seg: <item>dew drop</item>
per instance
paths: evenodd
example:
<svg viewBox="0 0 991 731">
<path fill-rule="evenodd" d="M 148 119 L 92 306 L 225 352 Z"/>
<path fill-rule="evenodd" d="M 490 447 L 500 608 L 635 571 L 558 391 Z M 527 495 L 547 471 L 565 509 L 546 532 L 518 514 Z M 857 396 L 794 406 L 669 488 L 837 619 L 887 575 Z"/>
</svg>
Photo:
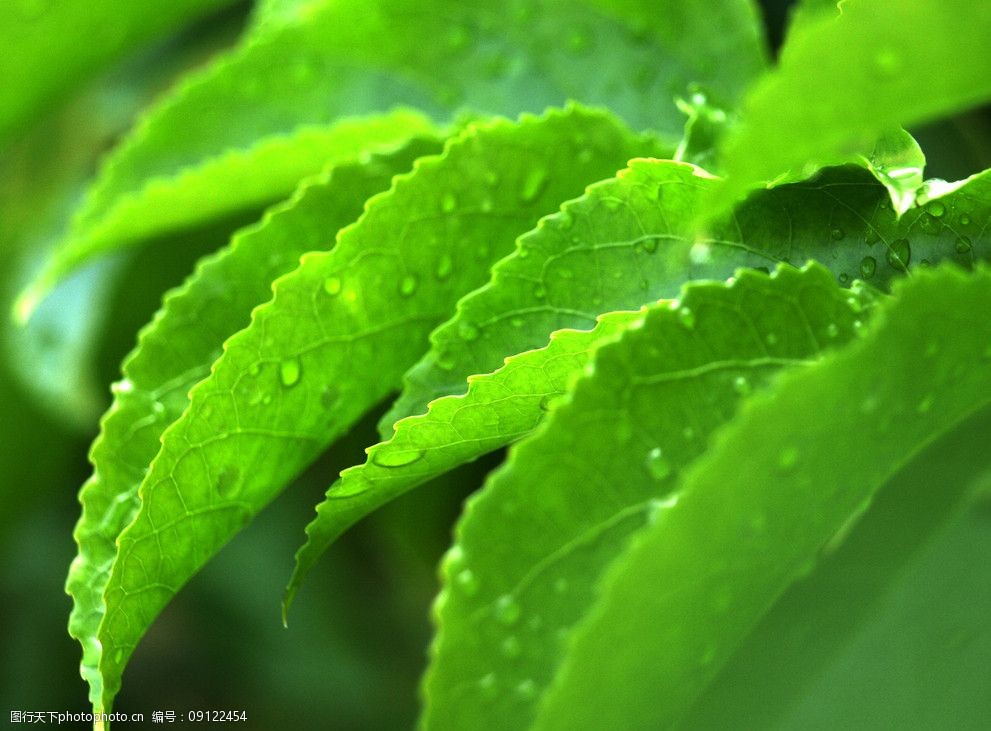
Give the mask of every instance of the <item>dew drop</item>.
<svg viewBox="0 0 991 731">
<path fill-rule="evenodd" d="M 655 447 L 648 452 L 646 461 L 647 469 L 655 480 L 662 480 L 668 477 L 671 473 L 672 469 L 670 463 L 663 454 L 661 448 Z"/>
<path fill-rule="evenodd" d="M 860 269 L 861 277 L 866 280 L 871 278 L 875 275 L 877 263 L 875 259 L 870 256 L 865 256 L 860 263 Z"/>
<path fill-rule="evenodd" d="M 123 661 L 125 656 L 125 652 L 122 648 L 115 651 L 113 656 L 115 664 L 120 665 Z"/>
<path fill-rule="evenodd" d="M 524 318 L 517 316 L 510 318 L 510 323 L 512 327 L 517 328 L 521 328 L 525 323 Z"/>
<path fill-rule="evenodd" d="M 765 337 L 766 344 L 770 346 L 774 346 L 778 343 L 779 339 L 777 333 L 768 333 Z"/>
<path fill-rule="evenodd" d="M 533 680 L 527 679 L 518 684 L 516 688 L 516 693 L 521 699 L 529 701 L 534 699 L 537 694 L 537 687 Z"/>
<path fill-rule="evenodd" d="M 903 60 L 898 51 L 889 47 L 877 49 L 872 60 L 873 64 L 873 68 L 877 76 L 883 79 L 889 79 L 897 77 L 902 71 L 904 64 Z"/>
<path fill-rule="evenodd" d="M 735 378 L 733 384 L 734 391 L 739 395 L 745 396 L 751 393 L 751 386 L 749 381 L 742 375 Z"/>
<path fill-rule="evenodd" d="M 471 323 L 463 322 L 459 324 L 458 332 L 460 337 L 465 341 L 470 342 L 476 340 L 479 336 L 479 331 L 478 327 Z"/>
<path fill-rule="evenodd" d="M 691 309 L 687 307 L 680 307 L 677 312 L 678 318 L 680 322 L 686 329 L 691 330 L 695 327 L 695 316 Z"/>
<path fill-rule="evenodd" d="M 794 467 L 798 460 L 799 453 L 796 447 L 787 447 L 779 454 L 778 465 L 781 469 L 786 470 Z"/>
<path fill-rule="evenodd" d="M 845 232 L 840 228 L 836 227 L 831 230 L 830 235 L 834 241 L 838 241 L 842 240 L 845 236 Z"/>
<path fill-rule="evenodd" d="M 320 401 L 321 405 L 324 409 L 329 411 L 334 409 L 337 405 L 340 397 L 340 393 L 338 389 L 332 386 L 327 386 L 322 389 L 320 396 Z"/>
<path fill-rule="evenodd" d="M 548 172 L 546 168 L 538 166 L 530 169 L 525 178 L 520 191 L 520 201 L 525 204 L 533 203 L 541 193 L 548 179 Z"/>
<path fill-rule="evenodd" d="M 921 415 L 926 413 L 930 411 L 933 405 L 934 401 L 933 396 L 928 396 L 921 401 L 920 401 L 916 408 L 916 412 Z"/>
<path fill-rule="evenodd" d="M 221 497 L 228 498 L 232 497 L 236 492 L 240 475 L 240 470 L 235 466 L 226 466 L 220 473 L 216 485 L 217 492 Z"/>
<path fill-rule="evenodd" d="M 960 236 L 955 243 L 955 250 L 957 253 L 964 254 L 969 253 L 972 249 L 972 242 L 967 236 Z"/>
<path fill-rule="evenodd" d="M 888 264 L 893 268 L 899 271 L 906 271 L 910 262 L 911 255 L 910 242 L 906 239 L 898 239 L 892 243 L 887 255 Z"/>
<path fill-rule="evenodd" d="M 485 213 L 489 213 L 493 211 L 494 207 L 494 203 L 491 196 L 486 195 L 482 199 L 480 203 L 480 210 Z"/>
<path fill-rule="evenodd" d="M 323 286 L 324 291 L 331 297 L 339 295 L 342 289 L 342 282 L 340 278 L 335 276 L 325 278 Z"/>
<path fill-rule="evenodd" d="M 506 626 L 510 626 L 514 624 L 519 620 L 521 612 L 519 605 L 512 596 L 507 594 L 500 597 L 496 602 L 494 610 L 495 617 L 498 622 Z"/>
<path fill-rule="evenodd" d="M 872 246 L 880 240 L 880 234 L 874 227 L 869 227 L 866 233 L 864 238 L 865 242 L 868 246 Z"/>
<path fill-rule="evenodd" d="M 479 581 L 474 572 L 469 569 L 464 569 L 457 574 L 456 579 L 456 583 L 467 596 L 473 596 L 477 594 L 479 587 Z"/>
<path fill-rule="evenodd" d="M 451 256 L 447 254 L 441 256 L 438 262 L 435 272 L 436 277 L 440 280 L 446 280 L 451 274 L 453 270 L 453 262 Z"/>
<path fill-rule="evenodd" d="M 445 213 L 451 213 L 457 208 L 457 200 L 453 192 L 445 192 L 441 199 L 441 210 Z"/>
<path fill-rule="evenodd" d="M 418 278 L 412 274 L 408 274 L 401 279 L 399 286 L 399 293 L 403 296 L 411 296 L 416 290 L 418 286 Z"/>
<path fill-rule="evenodd" d="M 658 249 L 658 240 L 652 237 L 642 240 L 641 245 L 643 251 L 649 254 L 654 254 Z"/>
<path fill-rule="evenodd" d="M 940 201 L 933 201 L 926 207 L 926 211 L 934 217 L 937 218 L 941 218 L 945 214 L 946 210 L 945 204 Z"/>
<path fill-rule="evenodd" d="M 556 219 L 558 224 L 558 228 L 563 231 L 567 231 L 573 226 L 574 218 L 569 209 L 563 209 L 557 214 Z"/>
<path fill-rule="evenodd" d="M 546 296 L 546 288 L 542 285 L 537 285 L 534 289 L 533 294 L 536 299 L 544 299 Z"/>
<path fill-rule="evenodd" d="M 375 450 L 371 456 L 372 462 L 380 467 L 391 468 L 403 467 L 413 463 L 421 459 L 425 454 L 425 450 L 415 449 L 396 450 L 386 447 Z"/>
<path fill-rule="evenodd" d="M 849 275 L 845 273 L 841 273 L 838 278 L 839 283 L 843 286 L 849 284 L 850 279 Z"/>
<path fill-rule="evenodd" d="M 920 228 L 926 233 L 930 235 L 938 235 L 941 229 L 941 225 L 938 219 L 926 211 L 918 219 Z"/>
<path fill-rule="evenodd" d="M 486 699 L 491 700 L 495 698 L 498 694 L 497 679 L 494 673 L 490 673 L 482 677 L 478 682 L 479 688 L 482 694 Z"/>
<path fill-rule="evenodd" d="M 965 213 L 960 215 L 959 219 L 959 223 L 963 226 L 969 226 L 971 222 L 971 217 Z"/>
<path fill-rule="evenodd" d="M 516 659 L 522 654 L 522 647 L 520 642 L 516 636 L 510 635 L 503 640 L 500 645 L 500 650 L 503 656 L 510 659 Z"/>
<path fill-rule="evenodd" d="M 826 328 L 826 332 L 829 338 L 836 338 L 839 334 L 839 330 L 838 326 L 834 323 L 830 323 Z"/>
<path fill-rule="evenodd" d="M 300 380 L 302 372 L 301 362 L 298 357 L 283 360 L 280 364 L 279 371 L 281 383 L 288 388 L 297 384 Z"/>
<path fill-rule="evenodd" d="M 255 378 L 259 376 L 261 371 L 261 367 L 259 363 L 255 363 L 250 366 L 248 372 L 250 377 Z"/>
</svg>

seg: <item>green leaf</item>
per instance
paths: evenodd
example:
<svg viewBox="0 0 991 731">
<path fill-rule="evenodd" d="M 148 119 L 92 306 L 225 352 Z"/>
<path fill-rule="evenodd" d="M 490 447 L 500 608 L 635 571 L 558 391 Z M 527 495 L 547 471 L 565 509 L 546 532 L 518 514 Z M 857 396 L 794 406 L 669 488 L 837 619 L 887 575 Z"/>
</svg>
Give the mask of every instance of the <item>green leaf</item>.
<svg viewBox="0 0 991 731">
<path fill-rule="evenodd" d="M 409 169 L 416 157 L 438 150 L 439 143 L 424 140 L 411 142 L 393 154 L 374 157 L 367 162 L 340 165 L 315 178 L 304 182 L 291 200 L 272 209 L 261 223 L 236 234 L 229 246 L 203 262 L 183 287 L 169 294 L 154 321 L 141 333 L 137 349 L 123 362 L 124 380 L 114 388 L 114 404 L 101 424 L 101 433 L 91 451 L 94 473 L 81 492 L 82 513 L 74 534 L 80 550 L 67 578 L 67 590 L 75 601 L 68 629 L 83 645 L 82 674 L 91 686 L 91 701 L 98 707 L 102 704 L 101 647 L 96 633 L 105 611 L 103 598 L 119 534 L 134 517 L 139 506 L 138 488 L 160 447 L 163 430 L 187 409 L 189 389 L 208 375 L 225 339 L 248 323 L 252 308 L 270 298 L 272 280 L 296 267 L 300 256 L 315 247 L 333 245 L 333 232 L 359 218 L 366 198 L 388 188 L 392 175 Z"/>
<path fill-rule="evenodd" d="M 991 75 L 987 75 L 987 34 L 991 24 L 991 5 L 981 0 L 919 0 L 910 4 L 897 0 L 847 0 L 838 14 L 808 12 L 790 33 L 782 50 L 779 67 L 755 86 L 744 101 L 741 124 L 727 140 L 723 159 L 728 181 L 718 194 L 711 216 L 733 203 L 750 189 L 786 173 L 797 173 L 809 165 L 817 167 L 845 163 L 873 147 L 875 139 L 887 130 L 932 120 L 979 104 L 991 97 Z"/>
<path fill-rule="evenodd" d="M 513 255 L 495 265 L 491 282 L 459 303 L 456 315 L 431 334 L 431 350 L 405 377 L 404 392 L 380 424 L 380 433 L 387 437 L 395 420 L 421 412 L 431 399 L 459 392 L 467 375 L 494 371 L 506 356 L 542 345 L 553 329 L 589 327 L 599 312 L 635 308 L 649 301 L 675 296 L 683 282 L 697 278 L 724 279 L 740 266 L 758 267 L 813 259 L 827 265 L 844 285 L 859 277 L 883 289 L 906 270 L 949 259 L 968 266 L 977 258 L 991 258 L 991 239 L 984 224 L 991 221 L 991 175 L 983 173 L 941 198 L 896 220 L 885 190 L 865 170 L 852 167 L 825 170 L 814 180 L 758 192 L 736 211 L 731 221 L 718 223 L 704 237 L 696 234 L 693 221 L 719 182 L 693 166 L 667 161 L 636 160 L 618 178 L 593 185 L 582 198 L 568 203 L 520 241 Z"/>
<path fill-rule="evenodd" d="M 614 337 L 641 315 L 638 311 L 603 314 L 591 331 L 562 330 L 551 334 L 548 346 L 507 358 L 504 366 L 491 374 L 470 376 L 466 393 L 432 401 L 425 415 L 406 418 L 396 424 L 393 438 L 368 449 L 369 459 L 362 465 L 345 470 L 338 481 L 328 489 L 325 500 L 317 506 L 317 517 L 306 527 L 307 543 L 297 552 L 295 569 L 286 592 L 284 617 L 298 588 L 321 554 L 354 523 L 393 499 L 435 477 L 525 436 L 540 423 L 553 397 L 563 395 L 573 377 L 587 364 L 594 350 Z"/>
<path fill-rule="evenodd" d="M 725 37 L 716 24 L 679 25 L 688 19 L 680 1 L 626 3 L 638 18 L 668 24 L 665 33 L 637 31 L 626 24 L 628 12 L 606 16 L 582 3 L 517 0 L 501 7 L 498 24 L 482 0 L 454 4 L 441 0 L 330 0 L 297 8 L 296 19 L 251 35 L 238 50 L 189 80 L 151 112 L 111 158 L 87 198 L 61 252 L 18 303 L 22 319 L 57 280 L 89 257 L 167 230 L 192 225 L 241 207 L 262 204 L 289 192 L 297 180 L 333 159 L 345 159 L 362 149 L 430 130 L 426 120 L 409 112 L 384 118 L 377 116 L 399 105 L 409 105 L 444 123 L 455 108 L 508 115 L 537 110 L 572 99 L 605 104 L 637 127 L 652 127 L 676 135 L 681 122 L 671 100 L 692 82 L 707 83 L 728 93 L 738 92 L 764 64 L 752 15 L 741 14 L 748 5 L 738 0 L 727 6 L 740 21 Z M 715 55 L 684 57 L 697 41 Z"/>
<path fill-rule="evenodd" d="M 618 167 L 638 149 L 656 147 L 649 138 L 635 136 L 606 114 L 573 107 L 514 123 L 504 120 L 473 126 L 447 145 L 442 156 L 418 159 L 411 174 L 396 177 L 389 192 L 370 198 L 360 220 L 340 232 L 333 251 L 305 254 L 298 269 L 276 281 L 274 299 L 253 311 L 251 325 L 228 340 L 209 377 L 193 389 L 188 409 L 164 432 L 161 448 L 141 486 L 139 513 L 117 539 L 118 548 L 104 596 L 106 612 L 97 635 L 104 650 L 98 667 L 103 680 L 102 708 L 106 709 L 119 686 L 122 667 L 149 624 L 176 591 L 325 447 L 395 386 L 402 373 L 424 348 L 429 330 L 450 311 L 458 297 L 485 281 L 492 260 L 508 252 L 516 235 L 547 210 Z"/>
<path fill-rule="evenodd" d="M 5 5 L 0 31 L 0 46 L 5 50 L 0 59 L 0 76 L 4 81 L 4 91 L 0 99 L 0 147 L 8 136 L 61 94 L 128 51 L 232 3 L 232 0 L 151 0 L 141 3 L 123 3 L 110 0 L 22 0 Z"/>
<path fill-rule="evenodd" d="M 985 448 L 991 428 L 991 409 L 920 450 L 876 496 L 869 509 L 849 531 L 841 531 L 842 541 L 831 540 L 814 572 L 788 589 L 737 650 L 682 723 L 685 728 L 728 728 L 750 729 L 828 727 L 837 728 L 968 728 L 978 727 L 991 711 L 986 668 L 991 657 L 986 618 L 991 614 L 990 565 L 973 560 L 991 550 L 991 537 L 986 514 L 991 479 Z"/>
<path fill-rule="evenodd" d="M 785 589 L 813 567 L 821 551 L 836 541 L 903 465 L 936 440 L 991 404 L 991 322 L 981 314 L 991 308 L 991 273 L 984 267 L 975 276 L 947 267 L 936 272 L 920 272 L 896 288 L 894 297 L 873 317 L 865 337 L 813 367 L 786 374 L 771 393 L 753 398 L 707 453 L 686 471 L 673 498 L 615 562 L 601 586 L 599 599 L 569 641 L 567 659 L 542 704 L 536 728 L 574 728 L 592 708 L 604 727 L 657 729 L 675 723 Z M 986 457 L 971 462 L 987 469 Z M 641 702 L 649 691 L 651 704 Z"/>
<path fill-rule="evenodd" d="M 173 178 L 155 176 L 150 172 L 128 172 L 127 144 L 119 156 L 111 159 L 74 221 L 71 236 L 51 255 L 45 267 L 15 303 L 17 317 L 23 322 L 30 317 L 39 303 L 62 278 L 86 261 L 146 237 L 269 202 L 292 190 L 301 177 L 317 172 L 327 164 L 346 161 L 361 153 L 385 149 L 412 136 L 434 134 L 435 128 L 422 114 L 401 109 L 378 116 L 346 119 L 323 127 L 311 126 L 297 130 L 292 135 L 266 138 L 246 150 L 232 150 L 177 172 Z M 157 127 L 150 121 L 137 132 L 155 138 Z M 138 181 L 135 192 L 122 188 L 129 181 Z M 166 134 L 180 139 L 182 133 L 171 127 Z M 152 143 L 132 142 L 137 147 Z M 159 143 L 168 149 L 168 139 Z"/>
<path fill-rule="evenodd" d="M 592 608 L 599 577 L 632 534 L 660 516 L 681 469 L 702 454 L 714 429 L 730 420 L 743 396 L 761 387 L 782 368 L 811 364 L 824 348 L 850 341 L 861 316 L 859 300 L 837 286 L 831 274 L 815 264 L 802 272 L 785 266 L 772 277 L 744 270 L 732 285 L 700 283 L 686 285 L 679 303 L 650 307 L 641 325 L 596 352 L 593 365 L 535 433 L 511 451 L 508 461 L 468 504 L 456 532 L 456 543 L 443 564 L 445 587 L 437 605 L 438 634 L 426 683 L 425 728 L 529 728 L 537 713 L 537 701 L 567 658 L 564 645 L 575 623 Z M 583 727 L 592 716 L 604 728 L 627 728 L 602 717 L 586 701 L 573 701 L 586 720 L 570 727 Z M 637 712 L 653 713 L 654 697 L 639 686 Z M 612 653 L 637 652 L 644 639 L 613 647 Z M 584 668 L 589 677 L 607 683 L 594 661 Z"/>
</svg>

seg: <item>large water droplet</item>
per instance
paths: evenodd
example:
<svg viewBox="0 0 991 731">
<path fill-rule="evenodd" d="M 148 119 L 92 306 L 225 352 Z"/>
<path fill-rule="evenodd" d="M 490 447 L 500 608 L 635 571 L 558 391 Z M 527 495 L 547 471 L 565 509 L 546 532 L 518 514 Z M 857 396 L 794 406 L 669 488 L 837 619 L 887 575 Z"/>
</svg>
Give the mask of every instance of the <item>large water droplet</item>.
<svg viewBox="0 0 991 731">
<path fill-rule="evenodd" d="M 419 460 L 425 455 L 425 451 L 420 449 L 395 449 L 387 446 L 375 450 L 371 455 L 372 462 L 380 467 L 393 468 L 404 467 Z"/>
<path fill-rule="evenodd" d="M 945 214 L 946 210 L 944 202 L 938 201 L 933 201 L 926 206 L 926 211 L 935 218 L 940 218 Z"/>
<path fill-rule="evenodd" d="M 548 172 L 545 167 L 537 166 L 529 169 L 521 187 L 520 194 L 520 199 L 522 203 L 527 204 L 534 202 L 542 191 L 548 179 Z"/>
<path fill-rule="evenodd" d="M 494 613 L 497 621 L 506 626 L 510 626 L 516 623 L 519 619 L 521 612 L 519 605 L 512 596 L 507 594 L 500 597 L 496 602 L 494 609 Z"/>
<path fill-rule="evenodd" d="M 416 275 L 412 274 L 406 274 L 401 280 L 399 286 L 399 293 L 403 296 L 411 296 L 416 290 L 418 286 L 418 279 Z"/>
<path fill-rule="evenodd" d="M 301 361 L 298 357 L 294 357 L 283 360 L 280 364 L 279 369 L 280 379 L 283 385 L 288 388 L 297 384 L 300 380 L 302 373 Z"/>
<path fill-rule="evenodd" d="M 860 261 L 860 272 L 863 279 L 867 280 L 873 277 L 876 271 L 876 261 L 873 257 L 867 256 Z"/>
<path fill-rule="evenodd" d="M 891 244 L 887 256 L 887 260 L 890 266 L 899 271 L 906 271 L 910 262 L 911 254 L 910 242 L 906 239 L 898 239 Z"/>
<path fill-rule="evenodd" d="M 955 252 L 962 254 L 968 254 L 972 249 L 972 241 L 966 236 L 957 237 L 955 244 Z"/>
<path fill-rule="evenodd" d="M 664 455 L 660 447 L 655 447 L 648 452 L 646 462 L 647 468 L 654 479 L 662 480 L 668 477 L 671 473 L 672 469 L 670 463 Z"/>
</svg>

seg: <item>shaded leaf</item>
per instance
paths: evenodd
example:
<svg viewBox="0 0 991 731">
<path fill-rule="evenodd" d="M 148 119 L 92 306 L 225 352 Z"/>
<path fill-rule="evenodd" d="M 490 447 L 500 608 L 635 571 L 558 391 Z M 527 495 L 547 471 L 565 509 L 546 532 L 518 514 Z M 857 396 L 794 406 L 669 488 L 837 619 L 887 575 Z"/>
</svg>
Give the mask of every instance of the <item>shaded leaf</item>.
<svg viewBox="0 0 991 731">
<path fill-rule="evenodd" d="M 0 59 L 0 76 L 4 81 L 4 92 L 0 97 L 0 143 L 59 95 L 128 51 L 232 3 L 233 0 L 151 0 L 141 3 L 122 3 L 111 0 L 23 0 L 5 5 L 0 31 L 0 46 L 5 50 Z"/>
<path fill-rule="evenodd" d="M 590 369 L 533 435 L 513 449 L 508 460 L 467 505 L 443 570 L 445 587 L 436 607 L 438 633 L 426 682 L 425 728 L 528 728 L 538 714 L 537 701 L 560 670 L 571 628 L 593 607 L 598 579 L 631 535 L 661 515 L 681 470 L 704 452 L 713 430 L 730 420 L 744 395 L 761 388 L 780 369 L 811 364 L 824 348 L 850 341 L 861 316 L 859 299 L 838 287 L 827 270 L 811 264 L 807 270 L 781 269 L 772 277 L 744 270 L 732 285 L 697 283 L 684 286 L 680 303 L 650 307 L 640 325 L 597 351 Z M 571 699 L 586 719 L 570 727 L 584 727 L 591 716 L 605 728 L 621 728 L 580 699 Z M 633 712 L 653 713 L 653 696 L 638 686 L 640 699 Z M 637 652 L 645 640 L 634 639 L 612 648 L 612 653 Z M 595 671 L 587 676 L 604 685 L 612 681 Z"/>
<path fill-rule="evenodd" d="M 821 551 L 834 542 L 908 460 L 990 404 L 991 324 L 982 314 L 991 306 L 991 273 L 982 267 L 975 276 L 946 267 L 933 273 L 920 272 L 895 288 L 895 294 L 873 317 L 864 337 L 812 367 L 785 374 L 770 394 L 755 397 L 679 482 L 675 496 L 612 565 L 595 606 L 570 639 L 566 660 L 542 704 L 536 728 L 574 728 L 592 707 L 602 725 L 626 728 L 660 728 L 678 720 L 741 642 L 789 585 L 813 568 Z M 971 461 L 974 469 L 987 469 L 985 457 Z M 641 703 L 647 691 L 652 703 Z M 598 672 L 587 673 L 590 662 Z"/>
<path fill-rule="evenodd" d="M 979 104 L 991 97 L 991 78 L 988 74 L 987 32 L 991 25 L 991 6 L 981 0 L 919 0 L 910 4 L 897 0 L 847 0 L 839 13 L 808 11 L 794 27 L 782 47 L 780 65 L 749 92 L 742 109 L 742 122 L 726 140 L 723 161 L 728 179 L 715 198 L 712 214 L 730 205 L 750 189 L 786 173 L 847 162 L 874 146 L 874 140 L 886 130 L 932 120 Z"/>
</svg>

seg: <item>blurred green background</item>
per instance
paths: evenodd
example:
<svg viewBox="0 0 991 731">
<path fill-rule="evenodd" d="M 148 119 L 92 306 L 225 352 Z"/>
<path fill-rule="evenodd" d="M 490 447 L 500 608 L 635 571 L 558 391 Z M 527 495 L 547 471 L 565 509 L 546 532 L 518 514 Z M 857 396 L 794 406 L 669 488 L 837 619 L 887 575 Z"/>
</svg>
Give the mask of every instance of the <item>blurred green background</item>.
<svg viewBox="0 0 991 731">
<path fill-rule="evenodd" d="M 250 721 L 236 728 L 393 729 L 412 727 L 418 710 L 418 685 L 430 639 L 429 607 L 437 588 L 436 567 L 464 497 L 479 486 L 499 455 L 463 469 L 400 500 L 354 529 L 328 555 L 297 600 L 288 630 L 281 626 L 279 604 L 295 551 L 315 505 L 340 469 L 362 461 L 364 447 L 375 442 L 375 413 L 299 480 L 180 593 L 155 624 L 132 659 L 115 709 L 125 712 L 245 710 Z M 78 513 L 77 490 L 91 473 L 85 456 L 121 361 L 166 290 L 182 282 L 197 258 L 223 244 L 231 228 L 252 221 L 254 213 L 193 236 L 179 236 L 82 271 L 59 289 L 25 331 L 2 319 L 0 378 L 0 653 L 0 710 L 87 711 L 86 688 L 78 674 L 79 648 L 65 631 L 70 604 L 62 585 L 75 549 L 71 534 Z M 250 17 L 250 3 L 235 3 L 150 46 L 120 54 L 113 68 L 38 106 L 35 117 L 0 139 L 0 308 L 7 313 L 13 295 L 50 248 L 102 156 L 134 122 L 138 113 L 181 75 L 232 44 Z M 920 662 L 919 634 L 928 631 L 925 605 L 937 586 L 974 612 L 991 613 L 991 592 L 975 593 L 947 567 L 958 566 L 960 555 L 991 555 L 991 519 L 985 506 L 960 516 L 940 544 L 922 558 L 904 594 L 919 601 L 893 605 L 884 641 L 861 638 L 860 654 Z M 991 115 L 982 110 L 914 131 L 930 159 L 929 175 L 953 180 L 991 166 Z M 803 706 L 791 722 L 799 727 L 873 727 L 852 709 L 865 693 L 864 685 L 833 683 L 838 705 L 831 716 Z M 962 646 L 978 646 L 990 640 L 967 618 L 948 624 L 934 646 L 956 659 Z M 763 4 L 772 45 L 779 45 L 790 2 L 767 0 Z"/>
</svg>

